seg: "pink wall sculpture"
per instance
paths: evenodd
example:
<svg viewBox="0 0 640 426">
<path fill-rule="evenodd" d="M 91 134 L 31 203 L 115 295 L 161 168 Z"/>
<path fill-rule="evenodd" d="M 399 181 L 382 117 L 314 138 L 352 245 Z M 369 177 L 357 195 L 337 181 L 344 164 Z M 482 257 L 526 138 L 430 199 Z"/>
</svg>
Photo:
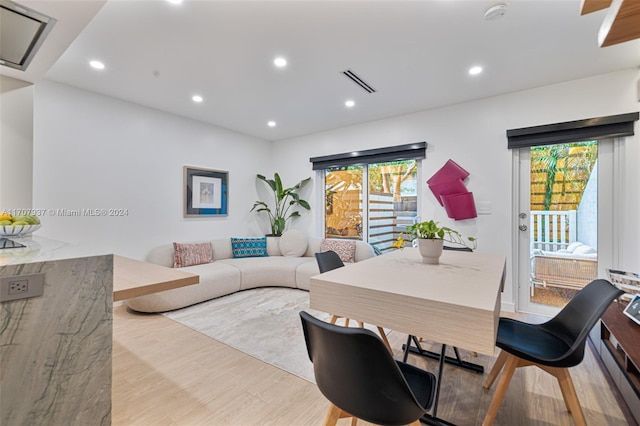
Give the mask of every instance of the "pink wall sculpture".
<svg viewBox="0 0 640 426">
<path fill-rule="evenodd" d="M 427 181 L 428 186 L 438 201 L 445 209 L 449 218 L 456 220 L 462 220 L 478 217 L 472 192 L 469 192 L 464 184 L 464 180 L 469 176 L 469 172 L 450 159 Z"/>
</svg>

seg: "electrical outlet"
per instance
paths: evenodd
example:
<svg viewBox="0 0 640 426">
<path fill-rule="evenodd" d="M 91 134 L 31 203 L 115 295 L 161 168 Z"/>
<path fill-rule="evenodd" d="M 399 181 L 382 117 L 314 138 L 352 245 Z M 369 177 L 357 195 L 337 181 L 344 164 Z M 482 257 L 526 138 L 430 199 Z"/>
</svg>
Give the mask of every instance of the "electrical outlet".
<svg viewBox="0 0 640 426">
<path fill-rule="evenodd" d="M 44 274 L 41 273 L 37 274 L 32 274 L 4 277 L 0 277 L 0 302 L 8 301 L 39 296 L 43 295 L 44 285 Z"/>
<path fill-rule="evenodd" d="M 11 295 L 28 293 L 28 280 L 17 280 L 15 281 L 10 281 L 9 284 L 8 294 Z"/>
</svg>

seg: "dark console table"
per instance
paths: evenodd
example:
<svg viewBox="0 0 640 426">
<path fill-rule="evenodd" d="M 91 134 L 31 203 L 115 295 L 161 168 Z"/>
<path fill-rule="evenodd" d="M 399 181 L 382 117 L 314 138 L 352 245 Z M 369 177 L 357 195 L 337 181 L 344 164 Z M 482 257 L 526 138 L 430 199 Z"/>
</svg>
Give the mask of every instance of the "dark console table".
<svg viewBox="0 0 640 426">
<path fill-rule="evenodd" d="M 606 311 L 597 325 L 589 335 L 603 362 L 637 422 L 640 423 L 640 326 L 623 314 L 626 303 L 614 302 Z"/>
</svg>

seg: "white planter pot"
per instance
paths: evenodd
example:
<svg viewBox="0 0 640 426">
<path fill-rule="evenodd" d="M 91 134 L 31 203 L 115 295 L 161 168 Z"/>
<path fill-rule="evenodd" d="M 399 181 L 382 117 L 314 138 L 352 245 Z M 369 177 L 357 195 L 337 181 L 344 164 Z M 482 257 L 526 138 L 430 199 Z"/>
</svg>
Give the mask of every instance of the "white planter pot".
<svg viewBox="0 0 640 426">
<path fill-rule="evenodd" d="M 430 264 L 438 264 L 441 255 L 443 250 L 443 239 L 418 239 L 418 246 L 422 259 L 423 263 Z"/>
</svg>

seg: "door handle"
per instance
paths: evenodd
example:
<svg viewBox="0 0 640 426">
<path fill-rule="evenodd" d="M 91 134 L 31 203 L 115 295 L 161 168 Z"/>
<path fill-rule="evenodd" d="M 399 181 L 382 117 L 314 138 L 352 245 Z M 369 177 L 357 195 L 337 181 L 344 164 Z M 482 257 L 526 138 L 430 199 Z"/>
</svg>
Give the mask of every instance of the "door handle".
<svg viewBox="0 0 640 426">
<path fill-rule="evenodd" d="M 527 225 L 523 225 L 525 224 L 521 225 L 520 224 L 519 229 L 521 231 L 526 231 L 528 229 Z"/>
</svg>

